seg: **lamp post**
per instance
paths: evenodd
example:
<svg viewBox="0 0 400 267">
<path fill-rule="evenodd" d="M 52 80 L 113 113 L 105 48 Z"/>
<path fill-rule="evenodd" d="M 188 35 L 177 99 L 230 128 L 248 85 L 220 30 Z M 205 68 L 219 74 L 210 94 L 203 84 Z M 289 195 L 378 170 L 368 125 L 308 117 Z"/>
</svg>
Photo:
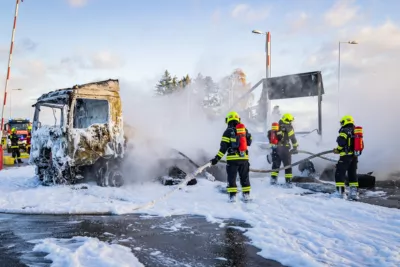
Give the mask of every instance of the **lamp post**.
<svg viewBox="0 0 400 267">
<path fill-rule="evenodd" d="M 263 32 L 259 30 L 252 30 L 252 33 L 266 36 L 266 42 L 265 46 L 266 56 L 266 73 L 264 83 L 264 87 L 266 102 L 266 118 L 264 122 L 264 127 L 265 133 L 267 132 L 269 123 L 268 122 L 269 115 L 270 111 L 270 102 L 268 98 L 267 78 L 271 77 L 271 34 L 268 30 L 268 32 Z"/>
<path fill-rule="evenodd" d="M 349 41 L 345 42 L 339 41 L 338 44 L 338 101 L 338 117 L 340 117 L 340 100 L 339 96 L 340 90 L 340 60 L 341 46 L 339 45 L 344 44 L 358 44 L 358 42 L 356 41 Z"/>
<path fill-rule="evenodd" d="M 257 30 L 253 30 L 252 33 L 266 36 L 266 78 L 269 78 L 271 75 L 271 64 L 270 66 L 271 60 L 271 36 L 270 32 L 264 32 Z"/>
<path fill-rule="evenodd" d="M 12 107 L 11 98 L 11 92 L 10 92 L 9 96 L 10 104 L 10 119 L 12 115 L 11 111 Z M 23 89 L 20 88 L 16 88 L 18 89 L 11 89 L 11 91 L 20 91 Z"/>
</svg>

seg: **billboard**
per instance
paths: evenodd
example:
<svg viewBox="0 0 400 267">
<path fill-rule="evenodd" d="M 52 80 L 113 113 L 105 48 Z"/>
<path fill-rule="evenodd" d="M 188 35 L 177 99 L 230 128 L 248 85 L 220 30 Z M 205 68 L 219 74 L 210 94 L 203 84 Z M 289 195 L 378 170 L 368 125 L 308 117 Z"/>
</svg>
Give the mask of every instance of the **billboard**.
<svg viewBox="0 0 400 267">
<path fill-rule="evenodd" d="M 275 100 L 292 98 L 305 97 L 318 96 L 319 89 L 322 96 L 324 94 L 324 90 L 321 72 L 319 71 L 312 72 L 302 73 L 277 77 L 267 78 L 268 96 L 269 100 Z"/>
</svg>

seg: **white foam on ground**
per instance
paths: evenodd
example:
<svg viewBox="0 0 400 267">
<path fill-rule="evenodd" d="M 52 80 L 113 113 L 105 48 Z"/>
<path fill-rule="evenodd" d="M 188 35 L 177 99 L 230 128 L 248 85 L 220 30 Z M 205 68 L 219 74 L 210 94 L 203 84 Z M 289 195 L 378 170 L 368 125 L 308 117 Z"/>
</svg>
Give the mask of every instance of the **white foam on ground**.
<svg viewBox="0 0 400 267">
<path fill-rule="evenodd" d="M 96 238 L 76 236 L 70 239 L 64 239 L 48 238 L 32 242 L 37 243 L 32 250 L 38 252 L 44 252 L 49 254 L 45 256 L 46 259 L 50 259 L 52 262 L 51 266 L 56 267 L 60 266 L 65 267 L 74 267 L 79 266 L 92 267 L 143 267 L 144 265 L 140 263 L 136 257 L 132 253 L 130 248 L 115 244 L 110 244 L 100 241 Z"/>
<path fill-rule="evenodd" d="M 228 203 L 226 194 L 219 193 L 215 186 L 224 184 L 199 178 L 197 185 L 179 190 L 166 199 L 156 203 L 152 208 L 137 210 L 133 210 L 175 188 L 151 182 L 126 186 L 119 188 L 104 188 L 91 184 L 85 184 L 89 189 L 76 189 L 82 186 L 54 186 L 48 187 L 40 186 L 33 177 L 33 167 L 22 167 L 18 169 L 0 171 L 0 211 L 41 212 L 112 212 L 116 214 L 122 214 L 134 212 L 165 216 L 189 214 L 203 215 L 211 222 L 222 224 L 222 219 L 234 218 L 244 220 L 252 226 L 245 234 L 251 239 L 253 245 L 261 249 L 259 253 L 263 257 L 275 260 L 290 266 L 400 266 L 400 210 L 387 208 L 361 203 L 329 198 L 325 194 L 301 196 L 299 194 L 308 190 L 298 188 L 287 189 L 268 185 L 269 179 L 252 178 L 253 203 Z"/>
</svg>

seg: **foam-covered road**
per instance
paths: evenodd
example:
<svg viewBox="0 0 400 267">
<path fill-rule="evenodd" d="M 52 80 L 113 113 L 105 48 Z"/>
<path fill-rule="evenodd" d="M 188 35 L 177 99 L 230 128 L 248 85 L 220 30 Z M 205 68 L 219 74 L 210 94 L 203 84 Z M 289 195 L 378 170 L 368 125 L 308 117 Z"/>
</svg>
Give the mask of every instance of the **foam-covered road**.
<svg viewBox="0 0 400 267">
<path fill-rule="evenodd" d="M 96 217 L 80 216 L 17 215 L 0 214 L 0 266 L 51 266 L 53 261 L 58 266 L 94 266 L 98 267 L 107 266 L 215 266 L 283 266 L 274 261 L 267 260 L 257 255 L 258 249 L 247 244 L 248 240 L 237 227 L 243 229 L 246 225 L 238 221 L 230 221 L 225 225 L 211 224 L 201 217 L 195 216 L 182 216 L 160 217 L 141 215 L 111 216 L 100 216 Z"/>
</svg>

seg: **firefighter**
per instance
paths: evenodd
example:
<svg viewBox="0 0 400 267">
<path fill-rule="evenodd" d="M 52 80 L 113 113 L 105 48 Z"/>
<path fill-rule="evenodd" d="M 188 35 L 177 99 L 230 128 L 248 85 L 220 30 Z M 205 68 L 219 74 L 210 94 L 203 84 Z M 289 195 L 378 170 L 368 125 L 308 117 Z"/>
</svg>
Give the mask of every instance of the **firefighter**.
<svg viewBox="0 0 400 267">
<path fill-rule="evenodd" d="M 11 142 L 12 157 L 14 158 L 14 164 L 16 164 L 18 160 L 18 163 L 24 163 L 21 160 L 20 155 L 20 151 L 18 142 L 19 140 L 19 138 L 16 133 L 16 129 L 14 128 L 12 128 L 11 133 L 11 135 L 9 135 L 9 138 Z"/>
<path fill-rule="evenodd" d="M 225 121 L 227 125 L 227 129 L 224 132 L 220 144 L 220 148 L 216 156 L 210 161 L 212 165 L 216 165 L 223 156 L 227 153 L 227 165 L 226 167 L 228 184 L 227 189 L 229 196 L 229 200 L 232 202 L 236 201 L 236 195 L 238 191 L 236 182 L 237 174 L 239 174 L 243 198 L 245 201 L 250 200 L 250 190 L 249 169 L 250 167 L 247 146 L 250 146 L 252 142 L 252 136 L 244 126 L 240 122 L 240 117 L 237 112 L 232 111 L 227 114 Z M 236 134 L 243 132 L 243 139 L 238 139 Z M 242 145 L 246 146 L 241 150 Z M 236 127 L 238 126 L 243 127 L 243 128 Z"/>
<path fill-rule="evenodd" d="M 359 198 L 358 193 L 358 181 L 357 172 L 358 158 L 354 152 L 354 130 L 355 126 L 353 117 L 349 115 L 345 115 L 340 121 L 341 127 L 339 131 L 339 135 L 336 140 L 338 146 L 332 151 L 336 154 L 339 154 L 340 157 L 336 166 L 335 178 L 336 186 L 336 194 L 341 198 L 345 198 L 345 179 L 346 171 L 348 174 L 349 184 L 350 190 L 349 194 L 349 198 L 353 200 L 357 200 Z"/>
<path fill-rule="evenodd" d="M 31 148 L 31 132 L 32 126 L 29 125 L 27 129 L 28 133 L 26 139 L 26 149 L 28 154 L 30 154 Z"/>
<path fill-rule="evenodd" d="M 284 114 L 279 121 L 279 129 L 277 133 L 278 143 L 277 142 L 276 153 L 272 153 L 272 170 L 279 169 L 282 162 L 284 166 L 291 165 L 291 160 L 292 154 L 296 154 L 299 152 L 297 151 L 298 143 L 294 131 L 294 129 L 291 123 L 295 120 L 292 114 Z M 286 168 L 285 171 L 285 181 L 287 186 L 291 188 L 291 184 L 293 176 L 292 172 L 292 168 Z M 271 184 L 274 185 L 277 183 L 278 171 L 273 171 L 275 172 L 271 172 Z M 292 143 L 293 149 L 291 149 L 290 141 Z"/>
</svg>

